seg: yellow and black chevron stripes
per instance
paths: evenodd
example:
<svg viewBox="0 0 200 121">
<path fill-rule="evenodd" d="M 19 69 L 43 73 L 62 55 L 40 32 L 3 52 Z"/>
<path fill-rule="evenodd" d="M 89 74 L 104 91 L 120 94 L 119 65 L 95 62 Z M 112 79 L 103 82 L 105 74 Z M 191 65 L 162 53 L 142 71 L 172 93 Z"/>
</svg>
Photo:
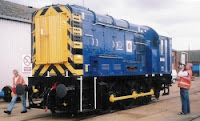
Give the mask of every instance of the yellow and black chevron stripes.
<svg viewBox="0 0 200 121">
<path fill-rule="evenodd" d="M 72 16 L 72 21 L 75 21 L 81 23 L 82 22 L 81 17 L 79 14 L 73 13 Z"/>
<path fill-rule="evenodd" d="M 64 76 L 67 70 L 69 74 L 76 75 L 83 75 L 83 52 L 82 35 L 81 22 L 81 18 L 79 14 L 77 14 L 71 13 L 69 9 L 65 6 L 59 6 L 55 5 L 53 6 L 46 7 L 44 8 L 39 10 L 33 15 L 32 32 L 32 60 L 33 64 L 32 75 L 35 76 L 47 76 L 48 73 L 51 76 Z M 38 36 L 42 36 L 39 34 L 43 34 L 47 37 L 45 39 L 49 39 L 47 38 L 52 35 L 48 35 L 48 29 L 50 29 L 48 21 L 48 16 L 56 16 L 60 14 L 62 14 L 65 16 L 64 18 L 66 22 L 62 21 L 62 23 L 66 25 L 61 27 L 65 27 L 66 32 L 64 32 L 63 30 L 61 39 L 66 39 L 62 41 L 64 41 L 67 43 L 66 50 L 65 52 L 67 57 L 63 56 L 68 59 L 65 60 L 64 59 L 62 63 L 56 63 L 52 62 L 48 63 L 42 63 L 38 62 L 37 57 L 39 53 L 39 56 L 42 52 L 37 50 L 38 45 L 36 40 Z M 46 28 L 45 32 L 47 31 L 47 33 L 43 33 L 42 29 L 36 29 L 35 30 L 36 26 L 38 27 L 42 26 Z M 41 21 L 43 21 L 44 25 L 41 25 Z M 39 39 L 41 42 L 44 37 Z M 49 46 L 48 44 L 46 45 L 42 45 L 45 46 Z M 44 21 L 47 21 L 47 23 L 44 23 Z M 65 36 L 64 33 L 68 33 Z"/>
<path fill-rule="evenodd" d="M 39 67 L 35 72 L 33 75 L 34 76 L 47 76 L 48 74 L 49 71 L 49 75 L 52 76 L 64 76 L 65 74 L 65 70 L 66 70 L 68 69 L 61 64 L 46 64 L 44 65 L 39 65 Z"/>
<path fill-rule="evenodd" d="M 82 36 L 82 29 L 81 28 L 73 27 L 72 30 L 74 36 Z"/>
<path fill-rule="evenodd" d="M 69 29 L 68 34 L 71 38 L 70 37 L 70 42 L 68 44 L 68 50 L 70 51 L 70 55 L 72 56 L 68 57 L 68 61 L 70 64 L 73 68 L 70 69 L 74 70 L 72 69 L 74 68 L 77 74 L 78 73 L 83 73 L 83 51 L 82 34 L 81 23 L 81 19 L 80 15 L 72 13 L 72 23 L 71 21 L 72 30 L 70 30 Z M 66 66 L 69 66 L 65 64 L 63 64 Z"/>
<path fill-rule="evenodd" d="M 31 46 L 32 44 L 31 49 L 32 63 L 32 76 L 34 74 L 37 69 L 39 69 L 40 66 L 35 64 L 36 61 L 35 56 L 36 52 L 36 48 L 35 44 L 36 46 L 35 39 L 35 22 L 34 18 L 32 18 L 32 22 L 31 31 L 32 29 L 31 34 L 31 41 L 32 39 Z M 33 13 L 32 17 L 40 16 L 38 15 L 43 11 L 41 10 L 38 11 L 34 13 Z"/>
</svg>

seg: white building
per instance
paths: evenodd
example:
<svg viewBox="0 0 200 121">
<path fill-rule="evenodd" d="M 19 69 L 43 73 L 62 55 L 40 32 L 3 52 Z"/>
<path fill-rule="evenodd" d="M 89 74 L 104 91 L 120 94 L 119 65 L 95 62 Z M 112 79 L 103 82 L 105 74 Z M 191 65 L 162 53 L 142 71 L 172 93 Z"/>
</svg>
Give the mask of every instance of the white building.
<svg viewBox="0 0 200 121">
<path fill-rule="evenodd" d="M 13 69 L 17 69 L 21 75 L 25 78 L 27 84 L 28 78 L 26 77 L 31 76 L 31 72 L 30 71 L 26 72 L 23 72 L 23 68 L 22 67 L 24 62 L 23 61 L 22 56 L 25 55 L 31 55 L 31 13 L 35 11 L 36 9 L 29 7 L 21 5 L 6 1 L 2 0 L 0 0 L 0 43 L 1 41 L 0 48 L 0 91 L 4 86 L 8 85 L 12 86 L 12 79 L 13 75 L 12 73 Z"/>
</svg>

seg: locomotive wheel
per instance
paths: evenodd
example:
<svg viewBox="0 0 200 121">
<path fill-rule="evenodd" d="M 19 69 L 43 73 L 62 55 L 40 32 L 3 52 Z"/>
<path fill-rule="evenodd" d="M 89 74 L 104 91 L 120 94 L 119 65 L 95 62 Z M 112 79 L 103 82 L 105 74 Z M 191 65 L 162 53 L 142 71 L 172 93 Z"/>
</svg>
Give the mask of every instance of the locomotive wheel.
<svg viewBox="0 0 200 121">
<path fill-rule="evenodd" d="M 109 93 L 106 93 L 106 91 L 102 91 L 101 98 L 102 96 L 102 102 L 105 102 L 102 104 L 102 108 L 100 110 L 100 114 L 110 113 L 109 112 L 111 111 L 112 107 L 112 103 L 109 102 Z"/>
<path fill-rule="evenodd" d="M 120 86 L 124 88 L 122 88 L 124 93 L 123 95 L 128 95 L 132 94 L 132 93 L 135 89 L 135 83 L 136 81 L 129 80 L 131 81 L 126 81 L 125 84 L 121 84 Z M 119 102 L 120 106 L 120 109 L 124 110 L 122 109 L 128 109 L 132 107 L 133 107 L 135 101 L 133 100 L 135 99 L 125 99 L 127 100 L 123 100 Z"/>
<path fill-rule="evenodd" d="M 145 79 L 145 81 L 144 85 L 142 85 L 145 90 L 143 91 L 148 92 L 153 88 L 152 85 L 152 80 Z M 150 95 L 148 96 L 142 97 L 142 102 L 140 102 L 144 105 L 149 104 L 151 101 L 152 96 Z"/>
<path fill-rule="evenodd" d="M 116 84 L 112 83 L 108 85 L 108 84 L 104 82 L 101 82 L 98 84 L 100 88 L 100 92 L 99 96 L 101 101 L 100 106 L 101 104 L 101 107 L 99 111 L 100 115 L 101 114 L 109 113 L 111 111 L 113 104 L 114 103 L 109 102 L 109 98 L 110 94 L 113 94 L 113 91 L 112 90 L 115 85 Z"/>
<path fill-rule="evenodd" d="M 142 97 L 138 98 L 139 105 L 146 105 L 150 103 L 151 101 L 151 96 L 145 96 L 147 97 Z"/>
<path fill-rule="evenodd" d="M 128 100 L 124 100 L 120 101 L 120 109 L 124 110 L 122 109 L 128 109 L 132 107 L 133 107 L 134 103 L 134 99 L 126 99 Z"/>
</svg>

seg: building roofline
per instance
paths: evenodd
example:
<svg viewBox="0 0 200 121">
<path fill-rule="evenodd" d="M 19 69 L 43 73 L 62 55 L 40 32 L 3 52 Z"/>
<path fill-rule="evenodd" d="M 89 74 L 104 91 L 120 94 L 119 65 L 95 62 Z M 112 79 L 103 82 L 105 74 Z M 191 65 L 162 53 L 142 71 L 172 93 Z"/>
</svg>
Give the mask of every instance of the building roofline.
<svg viewBox="0 0 200 121">
<path fill-rule="evenodd" d="M 15 21 L 26 23 L 31 24 L 31 20 L 23 19 L 9 16 L 4 15 L 0 15 L 0 18 L 3 19 Z"/>
</svg>

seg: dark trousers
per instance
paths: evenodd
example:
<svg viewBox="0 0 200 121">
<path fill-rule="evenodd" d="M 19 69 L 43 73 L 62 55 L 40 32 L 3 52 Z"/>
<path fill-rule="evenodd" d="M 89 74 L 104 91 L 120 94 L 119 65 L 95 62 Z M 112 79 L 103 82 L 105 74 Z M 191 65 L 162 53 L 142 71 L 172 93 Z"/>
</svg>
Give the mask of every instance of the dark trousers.
<svg viewBox="0 0 200 121">
<path fill-rule="evenodd" d="M 182 111 L 185 115 L 186 114 L 190 113 L 190 105 L 189 94 L 189 90 L 184 88 L 180 88 L 180 94 L 182 106 Z"/>
</svg>

